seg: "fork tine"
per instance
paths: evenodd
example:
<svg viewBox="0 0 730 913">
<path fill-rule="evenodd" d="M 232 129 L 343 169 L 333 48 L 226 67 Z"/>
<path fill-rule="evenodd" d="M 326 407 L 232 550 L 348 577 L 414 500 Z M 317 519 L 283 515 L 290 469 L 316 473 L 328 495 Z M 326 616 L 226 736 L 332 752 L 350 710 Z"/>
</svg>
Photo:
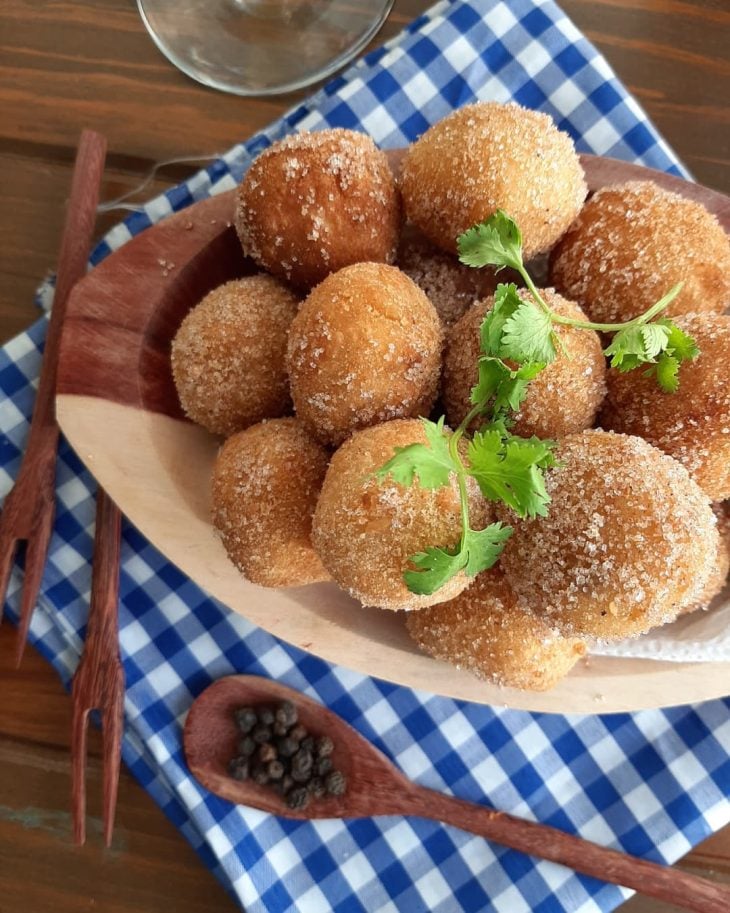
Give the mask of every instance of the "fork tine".
<svg viewBox="0 0 730 913">
<path fill-rule="evenodd" d="M 6 595 L 13 564 L 18 545 L 18 541 L 15 536 L 6 532 L 0 526 L 0 623 L 2 622 Z"/>
<path fill-rule="evenodd" d="M 73 693 L 72 739 L 71 743 L 72 759 L 72 816 L 73 838 L 76 845 L 83 845 L 86 838 L 85 824 L 86 802 L 85 774 L 86 768 L 88 716 L 90 710 L 84 708 L 81 703 L 82 695 Z"/>
<path fill-rule="evenodd" d="M 46 562 L 54 519 L 55 510 L 52 508 L 42 514 L 32 531 L 26 547 L 25 568 L 20 613 L 16 635 L 16 651 L 15 655 L 16 669 L 21 664 L 27 639 L 28 632 L 33 610 L 36 604 Z"/>
<path fill-rule="evenodd" d="M 121 756 L 121 744 L 123 724 L 123 712 L 124 690 L 121 665 L 115 670 L 117 679 L 112 693 L 107 693 L 102 717 L 103 721 L 103 814 L 104 840 L 107 847 L 111 846 L 118 790 Z"/>
</svg>

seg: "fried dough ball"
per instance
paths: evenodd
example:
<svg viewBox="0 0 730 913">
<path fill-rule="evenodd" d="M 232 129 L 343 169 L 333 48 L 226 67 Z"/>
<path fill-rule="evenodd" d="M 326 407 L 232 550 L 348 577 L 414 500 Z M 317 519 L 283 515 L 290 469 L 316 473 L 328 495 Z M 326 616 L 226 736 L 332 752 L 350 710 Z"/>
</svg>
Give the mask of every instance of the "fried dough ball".
<svg viewBox="0 0 730 913">
<path fill-rule="evenodd" d="M 523 521 L 506 509 L 498 508 L 497 515 L 515 528 L 500 558 L 507 580 L 523 603 L 555 624 L 564 634 L 614 639 L 637 635 L 675 618 L 683 607 L 693 602 L 706 584 L 717 554 L 718 533 L 709 501 L 680 464 L 640 438 L 593 430 L 563 438 L 556 451 L 558 465 L 546 473 L 546 487 L 551 499 L 547 516 Z"/>
<path fill-rule="evenodd" d="M 570 136 L 558 130 L 549 116 L 512 104 L 504 105 L 494 102 L 481 102 L 458 109 L 433 126 L 408 149 L 402 164 L 401 186 L 407 217 L 432 241 L 447 252 L 456 252 L 458 235 L 502 209 L 515 220 L 523 235 L 525 260 L 551 247 L 566 230 L 578 213 L 586 195 L 584 176 Z"/>
<path fill-rule="evenodd" d="M 270 272 L 303 288 L 310 288 L 330 273 L 350 264 L 363 261 L 393 262 L 397 245 L 401 216 L 400 198 L 386 157 L 366 135 L 344 129 L 332 129 L 313 133 L 298 133 L 277 142 L 258 156 L 245 176 L 239 188 L 235 223 L 244 253 Z"/>
<path fill-rule="evenodd" d="M 442 330 L 437 313 L 423 292 L 400 269 L 382 264 L 362 263 L 347 267 L 328 277 L 310 293 L 291 325 L 288 347 L 288 366 L 292 396 L 297 414 L 312 433 L 325 443 L 338 445 L 355 430 L 395 418 L 428 414 L 436 396 L 441 362 Z"/>
<path fill-rule="evenodd" d="M 324 565 L 339 585 L 364 604 L 391 609 L 417 609 L 450 599 L 467 587 L 471 581 L 463 573 L 454 577 L 442 588 L 430 596 L 413 594 L 406 587 L 402 574 L 409 568 L 409 558 L 430 546 L 449 547 L 458 543 L 461 532 L 460 501 L 456 479 L 447 487 L 429 491 L 417 484 L 405 487 L 390 479 L 378 480 L 372 475 L 394 455 L 394 447 L 427 442 L 422 423 L 413 419 L 393 421 L 357 432 L 342 445 L 332 458 L 314 514 L 312 541 Z M 468 488 L 471 526 L 483 529 L 491 520 L 491 509 L 470 478 Z"/>
<path fill-rule="evenodd" d="M 730 497 L 730 315 L 693 314 L 679 317 L 676 323 L 694 338 L 701 352 L 695 360 L 682 362 L 678 372 L 679 386 L 675 393 L 663 392 L 655 379 L 638 370 L 625 373 L 610 368 L 607 375 L 608 393 L 600 416 L 601 426 L 617 431 L 641 436 L 682 463 L 711 500 L 718 501 Z"/>
<path fill-rule="evenodd" d="M 495 567 L 478 575 L 469 588 L 448 602 L 406 614 L 406 627 L 413 640 L 429 655 L 449 662 L 495 684 L 533 691 L 547 691 L 566 675 L 586 650 L 585 642 L 577 638 L 564 637 L 543 619 L 519 605 L 502 572 Z"/>
<path fill-rule="evenodd" d="M 264 587 L 285 587 L 302 585 L 329 579 L 311 543 L 312 516 L 329 460 L 328 452 L 311 437 L 295 418 L 287 417 L 260 423 L 234 435 L 225 442 L 216 459 L 212 482 L 212 520 L 231 561 L 251 581 Z"/>
<path fill-rule="evenodd" d="M 558 438 L 591 427 L 605 394 L 606 361 L 596 332 L 560 325 L 555 328 L 569 355 L 558 352 L 557 358 L 529 383 L 527 394 L 519 412 L 515 413 L 514 433 L 523 436 L 537 435 L 542 438 Z M 446 333 L 442 395 L 449 423 L 456 428 L 471 409 L 470 393 L 478 378 L 478 361 L 480 353 L 480 329 L 482 321 L 493 305 L 493 296 L 484 301 L 478 302 Z M 586 320 L 585 314 L 574 304 L 548 289 L 541 292 L 549 306 L 561 315 Z M 529 291 L 519 290 L 520 297 L 531 301 Z"/>
<path fill-rule="evenodd" d="M 285 358 L 288 329 L 297 310 L 298 300 L 292 292 L 272 277 L 261 274 L 228 282 L 210 292 L 185 317 L 172 342 L 171 359 L 174 382 L 184 412 L 194 421 L 215 434 L 228 435 L 266 418 L 280 416 L 291 409 Z"/>
<path fill-rule="evenodd" d="M 421 288 L 432 303 L 445 327 L 454 324 L 474 302 L 493 292 L 498 281 L 507 281 L 501 273 L 498 278 L 493 270 L 477 269 L 461 264 L 457 258 L 438 249 L 412 227 L 407 225 L 402 235 L 396 261 L 397 266 Z"/>
<path fill-rule="evenodd" d="M 606 323 L 625 322 L 643 313 L 680 281 L 684 282 L 682 290 L 668 306 L 666 313 L 676 315 L 695 311 L 721 313 L 730 302 L 730 242 L 718 220 L 700 204 L 663 189 L 651 181 L 637 181 L 604 188 L 594 194 L 551 255 L 551 281 L 565 296 L 578 302 L 594 322 Z"/>
<path fill-rule="evenodd" d="M 730 570 L 730 502 L 713 504 L 713 512 L 716 516 L 719 539 L 716 559 L 710 576 L 706 584 L 696 601 L 684 608 L 680 614 L 686 614 L 695 610 L 706 609 L 715 597 L 724 589 Z"/>
</svg>

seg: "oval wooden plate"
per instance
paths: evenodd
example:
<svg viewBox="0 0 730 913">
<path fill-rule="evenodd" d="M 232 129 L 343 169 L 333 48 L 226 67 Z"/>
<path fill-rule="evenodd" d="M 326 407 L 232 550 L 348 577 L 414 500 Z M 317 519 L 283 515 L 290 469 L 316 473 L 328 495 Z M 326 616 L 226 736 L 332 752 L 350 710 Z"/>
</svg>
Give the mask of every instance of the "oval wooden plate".
<svg viewBox="0 0 730 913">
<path fill-rule="evenodd" d="M 209 522 L 209 478 L 219 441 L 182 417 L 169 366 L 170 341 L 186 313 L 207 292 L 224 281 L 255 271 L 243 256 L 232 226 L 234 191 L 195 204 L 142 233 L 104 261 L 76 286 L 67 308 L 58 379 L 57 413 L 60 427 L 82 460 L 126 515 L 157 548 L 208 593 L 264 629 L 305 650 L 361 672 L 418 689 L 467 700 L 539 711 L 597 713 L 682 704 L 724 695 L 730 682 L 730 663 L 680 664 L 622 658 L 590 657 L 553 690 L 543 694 L 496 687 L 421 654 L 408 639 L 401 614 L 361 607 L 332 584 L 277 590 L 263 589 L 244 580 L 229 561 Z M 608 159 L 582 156 L 590 190 L 630 179 L 650 178 L 669 189 L 701 201 L 730 228 L 730 200 L 719 194 L 668 175 Z"/>
</svg>

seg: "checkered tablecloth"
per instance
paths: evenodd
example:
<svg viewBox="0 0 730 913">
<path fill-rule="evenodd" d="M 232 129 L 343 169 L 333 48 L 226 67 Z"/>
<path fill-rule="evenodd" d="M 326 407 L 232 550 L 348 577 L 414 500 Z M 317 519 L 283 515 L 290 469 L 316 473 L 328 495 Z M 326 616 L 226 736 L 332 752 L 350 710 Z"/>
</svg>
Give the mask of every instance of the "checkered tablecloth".
<svg viewBox="0 0 730 913">
<path fill-rule="evenodd" d="M 181 752 L 181 725 L 192 698 L 216 678 L 236 671 L 266 675 L 306 692 L 342 715 L 419 783 L 552 825 L 648 858 L 670 863 L 730 820 L 730 701 L 718 701 L 676 709 L 606 716 L 541 715 L 465 703 L 397 687 L 329 664 L 285 644 L 210 599 L 127 524 L 124 531 L 120 618 L 121 644 L 127 680 L 124 758 L 130 769 L 249 913 L 396 913 L 488 913 L 587 913 L 612 909 L 626 896 L 622 891 L 430 821 L 392 817 L 354 821 L 292 822 L 229 804 L 205 792 L 188 775 Z M 547 112 L 575 138 L 579 148 L 682 173 L 679 163 L 604 61 L 554 3 L 535 0 L 441 2 L 389 44 L 376 51 L 276 123 L 113 229 L 93 253 L 94 264 L 153 222 L 201 197 L 232 186 L 258 151 L 292 130 L 339 126 L 362 128 L 384 146 L 403 146 L 452 109 L 475 99 L 515 100 Z M 32 622 L 31 638 L 68 683 L 79 656 L 90 585 L 94 482 L 67 445 L 61 446 L 58 473 L 58 513 L 40 603 Z M 0 485 L 6 491 L 17 471 L 27 434 L 45 329 L 43 320 L 0 351 Z M 17 606 L 22 573 L 16 568 L 8 595 L 10 615 Z"/>
</svg>

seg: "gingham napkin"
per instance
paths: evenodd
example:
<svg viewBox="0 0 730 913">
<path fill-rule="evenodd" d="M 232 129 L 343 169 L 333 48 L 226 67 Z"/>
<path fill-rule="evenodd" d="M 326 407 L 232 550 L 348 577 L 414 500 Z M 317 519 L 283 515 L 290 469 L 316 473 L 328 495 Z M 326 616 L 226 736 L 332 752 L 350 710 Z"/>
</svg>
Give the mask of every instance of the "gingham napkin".
<svg viewBox="0 0 730 913">
<path fill-rule="evenodd" d="M 677 709 L 606 716 L 564 717 L 467 704 L 387 684 L 326 663 L 281 642 L 208 598 L 128 525 L 124 529 L 121 581 L 120 636 L 127 681 L 124 759 L 131 770 L 249 913 L 384 913 L 397 911 L 443 913 L 583 913 L 613 909 L 627 893 L 430 821 L 392 817 L 354 821 L 292 822 L 229 804 L 205 792 L 188 775 L 181 752 L 181 726 L 192 698 L 216 678 L 234 672 L 263 673 L 315 697 L 343 716 L 419 783 L 552 825 L 647 858 L 671 863 L 730 818 L 730 701 L 718 701 Z M 211 167 L 157 199 L 109 233 L 93 254 L 94 263 L 152 222 L 212 192 L 232 186 L 258 150 L 294 129 L 340 126 L 363 128 L 383 146 L 402 146 L 456 106 L 477 99 L 515 100 L 550 113 L 583 149 L 682 173 L 680 165 L 600 56 L 553 3 L 536 0 L 441 2 L 402 33 L 251 141 L 235 147 Z M 78 660 L 90 586 L 94 482 L 65 444 L 58 468 L 58 514 L 40 601 L 30 635 L 67 683 Z M 0 461 L 4 491 L 16 473 L 27 434 L 45 327 L 41 321 L 0 352 Z M 22 574 L 16 569 L 9 589 L 10 612 L 17 606 Z"/>
</svg>

